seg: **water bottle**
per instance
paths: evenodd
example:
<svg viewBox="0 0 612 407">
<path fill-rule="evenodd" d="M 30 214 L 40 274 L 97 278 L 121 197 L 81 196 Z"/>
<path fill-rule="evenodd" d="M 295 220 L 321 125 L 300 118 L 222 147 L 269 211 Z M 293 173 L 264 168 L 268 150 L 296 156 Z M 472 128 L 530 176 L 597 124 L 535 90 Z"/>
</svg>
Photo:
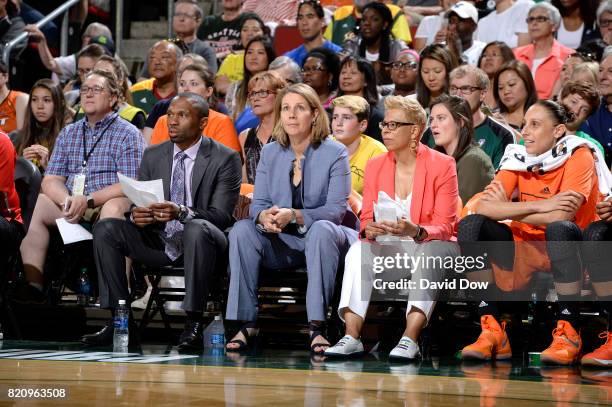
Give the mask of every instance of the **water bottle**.
<svg viewBox="0 0 612 407">
<path fill-rule="evenodd" d="M 79 289 L 77 297 L 77 303 L 82 306 L 87 306 L 89 302 L 90 292 L 90 284 L 86 268 L 82 268 L 80 273 L 79 282 Z"/>
<path fill-rule="evenodd" d="M 126 300 L 119 300 L 119 305 L 115 313 L 114 323 L 113 352 L 127 352 L 129 337 L 128 323 L 129 317 L 129 311 L 126 305 Z"/>
<path fill-rule="evenodd" d="M 221 316 L 217 315 L 211 325 L 210 334 L 210 341 L 209 346 L 215 349 L 224 349 L 225 345 L 225 331 L 223 323 Z"/>
</svg>

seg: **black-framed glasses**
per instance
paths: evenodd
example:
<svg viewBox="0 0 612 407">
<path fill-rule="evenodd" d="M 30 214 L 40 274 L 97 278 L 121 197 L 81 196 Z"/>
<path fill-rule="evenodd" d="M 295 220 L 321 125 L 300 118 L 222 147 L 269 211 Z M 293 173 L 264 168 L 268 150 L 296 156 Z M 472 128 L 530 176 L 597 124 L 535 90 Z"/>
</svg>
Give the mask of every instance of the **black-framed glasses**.
<svg viewBox="0 0 612 407">
<path fill-rule="evenodd" d="M 403 62 L 397 61 L 392 63 L 392 68 L 396 70 L 408 70 L 408 69 L 412 70 L 416 70 L 418 65 L 415 61 Z"/>
<path fill-rule="evenodd" d="M 321 72 L 325 72 L 326 70 L 323 66 L 319 65 L 313 67 L 303 68 L 302 67 L 301 72 L 303 75 L 309 73 Z"/>
<path fill-rule="evenodd" d="M 450 89 L 450 93 L 453 94 L 459 93 L 466 95 L 470 95 L 474 92 L 478 90 L 482 90 L 482 88 L 474 86 L 465 85 L 460 87 L 455 86 L 451 86 Z"/>
<path fill-rule="evenodd" d="M 408 126 L 415 125 L 415 123 L 410 122 L 386 121 L 382 121 L 379 123 L 379 127 L 382 131 L 386 128 L 391 131 L 393 131 L 400 127 L 404 126 Z"/>
<path fill-rule="evenodd" d="M 550 18 L 545 16 L 533 16 L 526 18 L 526 23 L 529 24 L 536 22 L 541 23 L 546 22 L 550 20 Z"/>
<path fill-rule="evenodd" d="M 82 86 L 79 91 L 81 95 L 85 95 L 89 93 L 92 90 L 93 94 L 98 95 L 104 92 L 105 88 L 100 86 L 96 86 L 90 87 L 86 86 Z"/>
<path fill-rule="evenodd" d="M 612 19 L 601 19 L 599 22 L 599 26 L 603 28 L 607 28 L 608 26 L 612 24 Z"/>
<path fill-rule="evenodd" d="M 249 99 L 258 98 L 265 98 L 271 94 L 275 94 L 277 93 L 269 90 L 261 90 L 259 91 L 252 91 L 247 94 L 247 96 Z"/>
</svg>

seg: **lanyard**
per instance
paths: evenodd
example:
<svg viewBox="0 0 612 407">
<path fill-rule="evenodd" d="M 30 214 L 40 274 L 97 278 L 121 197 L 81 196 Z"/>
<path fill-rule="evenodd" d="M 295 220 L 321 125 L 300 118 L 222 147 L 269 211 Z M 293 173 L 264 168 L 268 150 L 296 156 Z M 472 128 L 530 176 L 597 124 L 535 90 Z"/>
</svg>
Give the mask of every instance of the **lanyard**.
<svg viewBox="0 0 612 407">
<path fill-rule="evenodd" d="M 83 131 L 83 157 L 82 168 L 86 168 L 87 167 L 87 163 L 93 152 L 106 132 L 109 128 L 116 120 L 118 116 L 116 116 L 106 127 L 101 133 L 100 135 L 92 147 L 89 151 L 89 153 L 86 152 L 86 130 Z"/>
</svg>

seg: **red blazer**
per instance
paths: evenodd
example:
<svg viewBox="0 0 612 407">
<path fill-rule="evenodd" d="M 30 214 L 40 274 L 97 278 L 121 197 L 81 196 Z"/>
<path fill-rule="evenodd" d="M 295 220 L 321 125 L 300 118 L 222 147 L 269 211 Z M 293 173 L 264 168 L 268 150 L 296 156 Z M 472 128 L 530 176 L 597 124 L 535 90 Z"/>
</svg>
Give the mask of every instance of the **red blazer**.
<svg viewBox="0 0 612 407">
<path fill-rule="evenodd" d="M 455 161 L 453 157 L 445 155 L 419 143 L 415 173 L 413 184 L 410 213 L 411 221 L 426 229 L 428 234 L 427 240 L 454 240 L 457 219 L 458 193 L 458 185 Z M 396 166 L 393 152 L 389 152 L 368 161 L 364 175 L 363 205 L 360 220 L 362 233 L 373 218 L 373 205 L 377 200 L 379 191 L 385 191 L 393 200 L 395 196 L 395 170 Z"/>
</svg>

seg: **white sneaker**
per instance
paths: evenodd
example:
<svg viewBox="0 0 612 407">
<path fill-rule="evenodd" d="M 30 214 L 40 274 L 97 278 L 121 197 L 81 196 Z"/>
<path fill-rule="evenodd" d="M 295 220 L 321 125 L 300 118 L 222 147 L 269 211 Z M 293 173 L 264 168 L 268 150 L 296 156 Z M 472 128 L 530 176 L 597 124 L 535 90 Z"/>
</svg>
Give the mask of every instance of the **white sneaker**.
<svg viewBox="0 0 612 407">
<path fill-rule="evenodd" d="M 133 301 L 131 304 L 132 309 L 141 310 L 145 310 L 150 297 L 152 291 L 152 287 L 149 287 L 146 292 L 144 296 L 138 299 Z"/>
<path fill-rule="evenodd" d="M 325 350 L 324 355 L 326 356 L 347 357 L 356 355 L 364 352 L 363 343 L 358 339 L 356 339 L 349 335 L 345 335 L 338 343 L 331 347 Z"/>
<path fill-rule="evenodd" d="M 420 351 L 418 344 L 408 337 L 403 336 L 396 347 L 390 352 L 389 357 L 396 359 L 412 360 L 421 356 Z"/>
</svg>

